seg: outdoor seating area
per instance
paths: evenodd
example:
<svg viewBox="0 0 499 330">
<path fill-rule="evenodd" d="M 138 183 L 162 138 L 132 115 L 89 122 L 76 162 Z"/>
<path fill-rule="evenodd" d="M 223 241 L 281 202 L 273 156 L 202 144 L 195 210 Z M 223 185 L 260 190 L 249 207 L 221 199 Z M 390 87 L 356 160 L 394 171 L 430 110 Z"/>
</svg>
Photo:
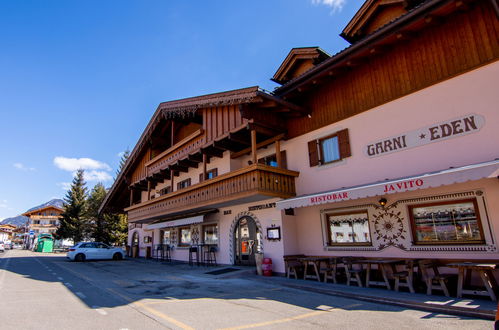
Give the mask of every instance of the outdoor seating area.
<svg viewBox="0 0 499 330">
<path fill-rule="evenodd" d="M 216 244 L 204 244 L 200 244 L 192 245 L 188 246 L 188 264 L 192 266 L 194 265 L 199 266 L 218 266 L 216 255 L 218 248 Z M 172 260 L 171 256 L 173 248 L 171 245 L 165 244 L 155 244 L 153 251 L 152 259 L 159 261 L 164 261 L 171 262 Z"/>
<path fill-rule="evenodd" d="M 454 262 L 432 259 L 414 259 L 374 258 L 326 256 L 286 255 L 284 259 L 287 278 L 310 280 L 327 283 L 344 284 L 349 286 L 368 287 L 376 286 L 396 291 L 406 290 L 412 293 L 425 293 L 429 295 L 440 293 L 448 297 L 454 296 L 460 298 L 464 295 L 488 296 L 492 301 L 497 301 L 498 286 L 493 272 L 497 267 L 497 263 Z M 472 275 L 474 271 L 478 276 L 473 280 Z M 452 270 L 457 268 L 457 272 Z"/>
</svg>

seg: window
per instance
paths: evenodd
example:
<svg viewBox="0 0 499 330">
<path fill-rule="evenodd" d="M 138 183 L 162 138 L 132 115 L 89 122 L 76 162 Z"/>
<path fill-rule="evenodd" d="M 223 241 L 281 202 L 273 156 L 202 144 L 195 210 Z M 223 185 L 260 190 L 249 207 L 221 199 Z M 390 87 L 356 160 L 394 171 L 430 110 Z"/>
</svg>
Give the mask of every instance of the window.
<svg viewBox="0 0 499 330">
<path fill-rule="evenodd" d="M 474 199 L 409 206 L 409 213 L 411 220 L 415 244 L 451 244 L 484 243 L 484 238 L 482 229 L 476 200 Z"/>
<path fill-rule="evenodd" d="M 171 228 L 166 230 L 160 232 L 160 240 L 162 244 L 169 245 L 171 244 L 172 232 Z"/>
<path fill-rule="evenodd" d="M 331 163 L 351 156 L 348 129 L 345 129 L 328 136 L 308 142 L 309 160 L 310 167 Z"/>
<path fill-rule="evenodd" d="M 206 180 L 211 179 L 217 177 L 218 173 L 217 167 L 206 172 Z M 203 182 L 203 173 L 200 173 L 199 176 L 199 182 Z"/>
<path fill-rule="evenodd" d="M 177 183 L 177 190 L 183 189 L 189 187 L 191 184 L 191 180 L 189 177 L 188 179 L 181 181 Z"/>
<path fill-rule="evenodd" d="M 258 163 L 274 167 L 278 167 L 276 154 L 274 154 L 258 159 Z M 281 151 L 281 167 L 283 168 L 287 168 L 286 153 L 286 151 Z"/>
<path fill-rule="evenodd" d="M 33 224 L 40 224 L 40 220 L 35 220 L 34 219 Z"/>
<path fill-rule="evenodd" d="M 159 195 L 161 196 L 166 194 L 171 193 L 171 186 L 168 186 L 159 190 Z"/>
<path fill-rule="evenodd" d="M 218 244 L 218 227 L 215 223 L 214 225 L 207 225 L 203 227 L 203 240 L 205 244 Z"/>
<path fill-rule="evenodd" d="M 179 227 L 180 235 L 180 240 L 179 245 L 184 246 L 190 245 L 191 243 L 191 232 L 189 227 L 181 227 L 180 229 Z"/>
<path fill-rule="evenodd" d="M 371 241 L 369 229 L 368 216 L 367 211 L 360 211 L 362 212 L 346 213 L 329 213 L 325 215 L 328 238 L 328 245 L 371 245 Z"/>
</svg>

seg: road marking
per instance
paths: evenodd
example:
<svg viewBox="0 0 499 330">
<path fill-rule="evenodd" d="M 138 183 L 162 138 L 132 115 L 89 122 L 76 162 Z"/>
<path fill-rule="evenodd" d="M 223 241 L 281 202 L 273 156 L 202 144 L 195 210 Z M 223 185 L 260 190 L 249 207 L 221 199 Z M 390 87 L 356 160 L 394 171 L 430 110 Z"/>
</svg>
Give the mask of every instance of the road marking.
<svg viewBox="0 0 499 330">
<path fill-rule="evenodd" d="M 61 281 L 64 280 L 62 277 L 57 277 L 57 279 Z"/>
<path fill-rule="evenodd" d="M 167 315 L 147 306 L 141 302 L 135 301 L 127 296 L 120 293 L 110 288 L 106 289 L 115 295 L 116 295 L 122 298 L 127 301 L 132 305 L 134 305 L 143 309 L 154 315 L 159 317 L 183 329 L 188 330 L 193 330 L 195 329 L 191 327 L 182 322 L 175 319 Z"/>
<path fill-rule="evenodd" d="M 83 299 L 87 298 L 86 297 L 83 293 L 79 292 L 75 292 L 76 295 Z"/>
<path fill-rule="evenodd" d="M 102 315 L 107 315 L 108 313 L 104 310 L 99 308 L 99 306 L 92 306 L 92 310 L 93 309 L 97 312 Z"/>
<path fill-rule="evenodd" d="M 252 328 L 263 327 L 272 325 L 277 324 L 284 323 L 296 320 L 315 316 L 323 314 L 328 313 L 328 311 L 315 311 L 313 312 L 312 312 L 287 318 L 270 321 L 251 324 L 240 326 L 228 328 L 220 329 L 223 330 L 232 330 L 247 329 Z"/>
<path fill-rule="evenodd" d="M 64 284 L 64 285 L 70 288 L 73 287 L 72 284 L 71 284 L 67 282 L 65 283 Z"/>
</svg>

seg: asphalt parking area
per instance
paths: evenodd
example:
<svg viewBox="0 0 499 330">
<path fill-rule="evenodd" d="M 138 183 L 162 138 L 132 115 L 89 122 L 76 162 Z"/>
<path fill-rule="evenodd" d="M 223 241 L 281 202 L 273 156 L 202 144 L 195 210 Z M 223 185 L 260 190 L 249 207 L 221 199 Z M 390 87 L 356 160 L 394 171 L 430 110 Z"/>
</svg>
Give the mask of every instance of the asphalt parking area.
<svg viewBox="0 0 499 330">
<path fill-rule="evenodd" d="M 128 260 L 118 262 L 104 261 L 77 263 L 69 262 L 62 256 L 36 254 L 26 251 L 18 251 L 7 267 L 9 278 L 14 277 L 17 272 L 23 276 L 24 286 L 35 285 L 39 287 L 57 285 L 61 295 L 67 295 L 80 303 L 74 307 L 75 318 L 91 309 L 101 320 L 92 320 L 98 328 L 114 328 L 114 324 L 120 324 L 122 329 L 168 328 L 179 329 L 247 329 L 251 328 L 276 329 L 366 328 L 371 329 L 431 329 L 435 328 L 454 329 L 489 329 L 493 326 L 490 321 L 426 312 L 304 291 L 254 280 L 245 269 L 228 275 L 217 276 L 205 274 L 215 268 L 193 267 L 183 264 L 169 264 Z M 39 274 L 27 274 L 35 265 L 44 271 Z M 113 325 L 109 327 L 99 327 L 100 322 Z M 23 268 L 14 265 L 23 262 Z"/>
</svg>

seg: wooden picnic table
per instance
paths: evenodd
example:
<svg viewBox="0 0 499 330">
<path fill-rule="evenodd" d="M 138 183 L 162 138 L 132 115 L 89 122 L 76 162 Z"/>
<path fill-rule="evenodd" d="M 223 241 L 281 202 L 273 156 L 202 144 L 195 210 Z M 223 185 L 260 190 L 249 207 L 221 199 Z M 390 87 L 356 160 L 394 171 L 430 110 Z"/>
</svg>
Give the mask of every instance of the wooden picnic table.
<svg viewBox="0 0 499 330">
<path fill-rule="evenodd" d="M 459 299 L 464 294 L 480 295 L 489 296 L 493 301 L 497 301 L 496 293 L 498 288 L 498 286 L 492 271 L 496 269 L 499 265 L 492 263 L 459 262 L 447 264 L 446 266 L 456 268 L 458 268 L 458 273 L 457 296 Z M 482 281 L 486 291 L 480 290 L 464 289 L 463 285 L 469 286 L 472 271 L 478 272 Z"/>
<path fill-rule="evenodd" d="M 390 268 L 392 272 L 392 274 L 396 272 L 395 265 L 399 263 L 402 263 L 406 260 L 400 259 L 361 259 L 357 260 L 354 260 L 353 263 L 360 264 L 366 264 L 366 287 L 369 287 L 371 285 L 377 285 L 386 286 L 390 291 L 392 288 L 388 276 L 387 269 Z M 371 270 L 373 264 L 377 266 L 383 277 L 384 282 L 371 280 L 370 276 Z"/>
<path fill-rule="evenodd" d="M 319 271 L 321 262 L 328 262 L 330 258 L 331 257 L 312 256 L 308 256 L 310 257 L 306 257 L 298 258 L 299 261 L 303 263 L 304 267 L 304 279 L 309 279 L 307 278 L 315 279 L 320 282 L 321 281 L 320 277 L 320 273 Z M 308 266 L 312 266 L 315 274 L 308 274 Z"/>
</svg>

